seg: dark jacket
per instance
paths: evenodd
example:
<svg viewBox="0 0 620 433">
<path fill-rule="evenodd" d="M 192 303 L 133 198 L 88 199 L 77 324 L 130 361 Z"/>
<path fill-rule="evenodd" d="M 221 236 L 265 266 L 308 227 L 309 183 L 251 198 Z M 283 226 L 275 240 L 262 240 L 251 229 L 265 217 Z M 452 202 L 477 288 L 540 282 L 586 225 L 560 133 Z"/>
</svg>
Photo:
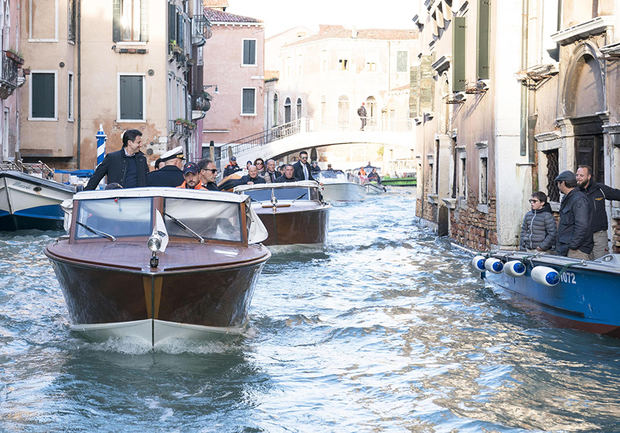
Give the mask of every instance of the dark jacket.
<svg viewBox="0 0 620 433">
<path fill-rule="evenodd" d="M 125 183 L 127 171 L 127 158 L 135 158 L 137 173 L 137 187 L 147 186 L 146 179 L 149 171 L 145 155 L 141 152 L 138 152 L 131 157 L 126 155 L 124 147 L 118 151 L 109 153 L 105 157 L 101 164 L 96 168 L 94 173 L 89 180 L 84 190 L 95 190 L 103 177 L 107 175 L 107 183 L 117 183 L 125 187 Z"/>
<path fill-rule="evenodd" d="M 295 182 L 296 182 L 299 180 L 294 177 L 289 179 L 284 175 L 282 175 L 276 179 L 275 183 Z"/>
<path fill-rule="evenodd" d="M 276 180 L 280 175 L 281 174 L 277 171 L 272 172 L 266 171 L 264 172 L 263 178 L 265 179 L 266 183 L 274 183 Z"/>
<path fill-rule="evenodd" d="M 608 220 L 605 205 L 606 205 L 605 200 L 615 200 L 620 201 L 620 190 L 612 188 L 606 185 L 599 183 L 595 183 L 591 181 L 587 188 L 582 189 L 586 194 L 590 200 L 592 208 L 592 223 L 591 227 L 593 232 L 603 231 L 608 229 Z"/>
<path fill-rule="evenodd" d="M 539 248 L 544 251 L 548 250 L 555 245 L 557 228 L 555 220 L 552 214 L 550 203 L 546 203 L 541 210 L 531 210 L 526 213 L 524 217 L 521 229 L 520 244 L 521 249 L 535 249 Z"/>
<path fill-rule="evenodd" d="M 243 169 L 237 165 L 233 165 L 229 164 L 225 167 L 223 174 L 223 177 L 226 177 L 238 171 L 240 171 Z"/>
<path fill-rule="evenodd" d="M 210 191 L 220 191 L 220 190 L 215 182 L 209 182 L 205 185 L 203 185 L 203 187 Z"/>
<path fill-rule="evenodd" d="M 302 166 L 302 161 L 300 160 L 293 164 L 294 170 L 294 177 L 298 180 L 305 180 L 304 172 Z M 308 180 L 314 181 L 315 180 L 312 175 L 311 166 L 310 164 L 306 162 L 305 164 L 308 172 Z"/>
<path fill-rule="evenodd" d="M 575 250 L 579 250 L 589 255 L 593 248 L 593 242 L 591 226 L 591 210 L 590 201 L 584 193 L 576 187 L 562 199 L 560 210 L 560 220 L 559 220 L 556 250 L 558 254 L 566 256 L 569 249 Z"/>
<path fill-rule="evenodd" d="M 255 184 L 259 184 L 266 183 L 265 179 L 261 177 L 258 175 L 254 178 L 252 178 L 248 175 L 244 175 L 239 181 L 239 185 L 244 185 L 251 181 Z"/>
<path fill-rule="evenodd" d="M 168 187 L 176 187 L 180 185 L 184 182 L 184 178 L 182 170 L 175 166 L 169 165 L 161 168 L 161 169 L 150 172 L 147 176 L 147 186 Z"/>
</svg>

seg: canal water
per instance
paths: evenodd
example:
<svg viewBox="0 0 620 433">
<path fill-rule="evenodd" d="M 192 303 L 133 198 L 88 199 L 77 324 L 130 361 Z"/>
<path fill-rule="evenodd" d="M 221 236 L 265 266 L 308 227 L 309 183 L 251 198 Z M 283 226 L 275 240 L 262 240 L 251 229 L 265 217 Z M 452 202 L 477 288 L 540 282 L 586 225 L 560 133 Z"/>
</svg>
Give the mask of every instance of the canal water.
<svg viewBox="0 0 620 433">
<path fill-rule="evenodd" d="M 275 255 L 264 268 L 252 302 L 249 334 L 242 339 L 212 341 L 198 344 L 178 340 L 154 352 L 135 341 L 121 339 L 92 344 L 69 332 L 66 306 L 53 272 L 42 250 L 59 233 L 41 232 L 0 233 L 0 432 L 103 432 L 429 432 L 620 431 L 620 340 L 551 327 L 533 318 L 482 283 L 470 270 L 468 255 L 419 225 L 414 215 L 414 190 L 395 189 L 359 204 L 335 207 L 331 210 L 329 240 L 325 253 Z"/>
</svg>

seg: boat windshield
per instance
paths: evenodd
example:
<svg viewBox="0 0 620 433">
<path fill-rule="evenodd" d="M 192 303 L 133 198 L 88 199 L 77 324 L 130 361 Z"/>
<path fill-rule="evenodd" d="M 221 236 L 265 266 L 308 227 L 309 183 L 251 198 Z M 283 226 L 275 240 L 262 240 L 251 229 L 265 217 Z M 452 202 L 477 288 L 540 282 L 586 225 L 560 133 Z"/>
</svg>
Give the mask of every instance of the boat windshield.
<svg viewBox="0 0 620 433">
<path fill-rule="evenodd" d="M 266 201 L 271 201 L 272 193 L 273 192 L 275 197 L 278 201 L 283 200 L 314 200 L 318 199 L 317 188 L 299 187 L 291 187 L 289 188 L 274 188 L 250 190 L 243 191 L 243 194 L 250 196 L 253 201 L 263 202 Z"/>
<path fill-rule="evenodd" d="M 186 199 L 166 198 L 164 204 L 164 220 L 169 236 L 190 237 L 196 238 L 196 234 L 205 239 L 220 240 L 240 242 L 242 237 L 240 205 L 236 203 Z M 186 226 L 192 230 L 183 229 L 182 224 Z M 181 224 L 175 223 L 174 219 L 178 220 Z"/>
<path fill-rule="evenodd" d="M 150 235 L 152 231 L 152 198 L 107 198 L 106 199 L 84 200 L 79 201 L 75 239 L 96 238 L 105 238 L 111 236 L 115 238 L 123 237 L 144 236 Z"/>
<path fill-rule="evenodd" d="M 335 179 L 345 181 L 347 181 L 347 176 L 343 171 L 339 170 L 323 170 L 317 174 L 317 180 L 322 181 L 326 179 Z"/>
</svg>

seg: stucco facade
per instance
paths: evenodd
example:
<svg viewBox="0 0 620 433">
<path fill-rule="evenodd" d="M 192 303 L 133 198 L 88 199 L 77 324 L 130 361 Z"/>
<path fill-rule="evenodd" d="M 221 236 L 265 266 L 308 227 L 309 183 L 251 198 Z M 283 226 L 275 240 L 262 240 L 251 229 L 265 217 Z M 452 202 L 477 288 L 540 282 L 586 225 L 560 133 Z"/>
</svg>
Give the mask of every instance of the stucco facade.
<svg viewBox="0 0 620 433">
<path fill-rule="evenodd" d="M 263 23 L 256 19 L 206 8 L 206 13 L 212 25 L 213 35 L 205 47 L 204 83 L 212 97 L 212 107 L 205 119 L 202 134 L 203 147 L 208 145 L 210 141 L 219 146 L 263 131 L 264 123 L 264 30 Z"/>
<path fill-rule="evenodd" d="M 20 102 L 18 96 L 17 88 L 25 83 L 25 79 L 21 65 L 24 58 L 20 58 L 20 27 L 19 12 L 23 2 L 19 0 L 1 0 L 0 5 L 0 47 L 2 51 L 2 66 L 0 74 L 0 140 L 2 152 L 0 158 L 5 161 L 13 161 L 19 151 L 19 124 Z"/>
</svg>

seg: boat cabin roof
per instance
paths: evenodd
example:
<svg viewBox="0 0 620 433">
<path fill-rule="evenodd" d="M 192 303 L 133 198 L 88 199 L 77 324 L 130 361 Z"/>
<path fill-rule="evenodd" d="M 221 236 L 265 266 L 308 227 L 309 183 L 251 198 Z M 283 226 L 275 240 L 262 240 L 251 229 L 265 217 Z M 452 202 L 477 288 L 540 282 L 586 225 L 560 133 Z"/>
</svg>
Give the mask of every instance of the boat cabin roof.
<svg viewBox="0 0 620 433">
<path fill-rule="evenodd" d="M 303 181 L 291 182 L 271 183 L 248 185 L 240 185 L 234 188 L 234 192 L 241 192 L 251 190 L 263 190 L 268 189 L 303 188 L 318 188 L 319 186 L 318 182 L 305 180 Z"/>
<path fill-rule="evenodd" d="M 129 198 L 150 197 L 181 198 L 234 203 L 242 203 L 248 199 L 247 195 L 223 192 L 199 190 L 165 187 L 146 187 L 142 188 L 134 188 L 105 190 L 83 191 L 74 195 L 74 200 L 87 200 L 125 197 Z"/>
</svg>

